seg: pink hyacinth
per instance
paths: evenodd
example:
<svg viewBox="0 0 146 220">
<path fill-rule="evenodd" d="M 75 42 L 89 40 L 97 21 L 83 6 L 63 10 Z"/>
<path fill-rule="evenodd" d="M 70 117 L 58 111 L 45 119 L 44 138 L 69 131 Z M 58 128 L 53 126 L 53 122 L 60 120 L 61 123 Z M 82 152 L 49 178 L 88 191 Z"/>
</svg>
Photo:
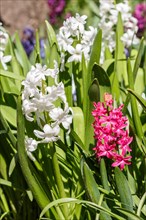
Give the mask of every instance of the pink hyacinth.
<svg viewBox="0 0 146 220">
<path fill-rule="evenodd" d="M 106 157 L 114 161 L 112 164 L 113 167 L 118 166 L 119 166 L 121 170 L 123 170 L 125 165 L 128 165 L 132 163 L 130 162 L 131 156 L 127 156 L 127 154 L 132 150 L 129 146 L 132 141 L 133 137 L 129 137 L 128 131 L 127 129 L 128 121 L 127 117 L 123 115 L 122 111 L 123 105 L 121 105 L 117 108 L 113 108 L 113 102 L 112 95 L 105 93 L 104 98 L 104 102 L 93 103 L 95 108 L 92 112 L 92 116 L 93 115 L 95 120 L 93 124 L 94 130 L 94 137 L 97 141 L 96 146 L 92 149 L 96 151 L 96 155 L 99 160 L 103 157 Z"/>
</svg>

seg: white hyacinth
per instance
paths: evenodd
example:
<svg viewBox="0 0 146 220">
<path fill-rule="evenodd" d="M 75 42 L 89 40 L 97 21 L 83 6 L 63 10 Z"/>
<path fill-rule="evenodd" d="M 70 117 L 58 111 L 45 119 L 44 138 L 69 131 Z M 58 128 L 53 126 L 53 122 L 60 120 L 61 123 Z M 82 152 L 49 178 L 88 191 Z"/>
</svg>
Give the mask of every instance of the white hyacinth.
<svg viewBox="0 0 146 220">
<path fill-rule="evenodd" d="M 8 40 L 9 37 L 7 33 L 6 34 L 6 30 L 2 27 L 2 23 L 0 23 L 0 62 L 2 65 L 5 71 L 6 69 L 7 71 L 7 67 L 6 62 L 7 64 L 10 60 L 11 62 L 12 57 L 11 55 L 7 55 L 5 56 L 4 54 L 5 50 Z"/>
<path fill-rule="evenodd" d="M 99 5 L 100 16 L 101 18 L 98 27 L 103 30 L 102 31 L 103 40 L 104 46 L 102 46 L 101 57 L 101 63 L 103 63 L 104 59 L 104 52 L 106 47 L 108 47 L 112 53 L 115 48 L 115 40 L 116 42 L 115 36 L 115 32 L 114 30 L 118 20 L 118 13 L 120 12 L 124 27 L 124 33 L 121 39 L 123 42 L 125 47 L 127 48 L 131 46 L 132 44 L 135 45 L 139 43 L 139 41 L 137 37 L 136 38 L 136 33 L 138 29 L 137 24 L 137 19 L 134 18 L 131 13 L 131 8 L 128 3 L 128 0 L 124 0 L 123 3 L 114 4 L 114 0 L 100 0 L 100 7 Z"/>
<path fill-rule="evenodd" d="M 36 150 L 37 148 L 38 142 L 32 138 L 26 138 L 25 141 L 26 150 L 27 154 L 31 160 L 35 161 L 35 158 L 32 154 L 32 152 Z"/>
<path fill-rule="evenodd" d="M 59 135 L 58 137 L 60 131 L 60 127 L 57 125 L 53 127 L 52 128 L 49 124 L 45 124 L 43 128 L 43 131 L 35 130 L 34 129 L 34 133 L 36 136 L 37 137 L 43 140 L 40 141 L 40 143 L 47 143 L 57 141 L 59 139 Z"/>
<path fill-rule="evenodd" d="M 91 47 L 93 44 L 93 42 L 97 32 L 97 29 L 92 27 L 93 26 L 89 26 L 89 30 L 85 30 L 85 27 L 87 16 L 83 15 L 81 16 L 78 14 L 75 15 L 77 16 L 67 18 L 65 22 L 64 20 L 63 26 L 59 29 L 59 32 L 57 36 L 58 44 L 61 51 L 61 68 L 62 72 L 64 70 L 65 56 L 68 55 L 68 59 L 67 62 L 81 62 L 82 56 L 83 53 L 87 62 L 89 59 Z"/>
<path fill-rule="evenodd" d="M 31 67 L 31 69 L 28 73 L 25 80 L 21 83 L 24 87 L 22 94 L 22 107 L 23 113 L 28 121 L 33 122 L 31 121 L 36 121 L 38 125 L 38 129 L 34 129 L 34 134 L 37 139 L 35 140 L 30 137 L 26 139 L 26 150 L 28 155 L 33 161 L 34 159 L 32 152 L 37 149 L 37 145 L 41 143 L 48 143 L 53 142 L 58 140 L 59 138 L 60 129 L 63 128 L 70 132 L 70 126 L 72 122 L 72 112 L 68 105 L 66 98 L 64 87 L 64 83 L 57 81 L 59 72 L 58 65 L 56 61 L 54 61 L 54 68 L 52 69 L 48 68 L 37 63 L 36 65 Z"/>
</svg>

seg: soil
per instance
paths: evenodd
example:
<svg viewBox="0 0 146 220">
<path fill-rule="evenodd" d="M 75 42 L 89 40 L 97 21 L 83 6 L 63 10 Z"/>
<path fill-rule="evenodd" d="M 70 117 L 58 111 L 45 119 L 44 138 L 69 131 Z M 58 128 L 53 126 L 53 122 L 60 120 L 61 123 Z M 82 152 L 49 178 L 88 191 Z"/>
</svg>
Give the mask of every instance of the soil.
<svg viewBox="0 0 146 220">
<path fill-rule="evenodd" d="M 43 24 L 45 19 L 47 19 L 47 15 L 49 10 L 47 3 L 47 0 L 0 0 L 0 18 L 6 29 L 12 34 L 17 30 L 19 33 L 21 35 L 24 28 L 27 27 L 33 27 L 34 29 L 38 28 L 41 24 Z"/>
</svg>

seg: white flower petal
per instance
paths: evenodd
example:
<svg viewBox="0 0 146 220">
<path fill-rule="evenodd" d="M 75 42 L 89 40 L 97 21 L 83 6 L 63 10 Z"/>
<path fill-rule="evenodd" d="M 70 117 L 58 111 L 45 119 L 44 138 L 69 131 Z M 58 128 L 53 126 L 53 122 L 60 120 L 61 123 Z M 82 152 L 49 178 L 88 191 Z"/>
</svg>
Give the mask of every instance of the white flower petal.
<svg viewBox="0 0 146 220">
<path fill-rule="evenodd" d="M 9 62 L 12 58 L 12 56 L 10 55 L 6 55 L 8 56 L 5 56 L 2 58 L 4 63 L 5 63 Z"/>
</svg>

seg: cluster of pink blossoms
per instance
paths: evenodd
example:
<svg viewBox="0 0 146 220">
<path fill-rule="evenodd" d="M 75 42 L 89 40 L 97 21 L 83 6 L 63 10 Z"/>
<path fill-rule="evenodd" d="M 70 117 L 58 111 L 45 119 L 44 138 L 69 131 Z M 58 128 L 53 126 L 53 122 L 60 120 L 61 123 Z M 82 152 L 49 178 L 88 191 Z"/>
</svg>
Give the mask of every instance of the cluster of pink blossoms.
<svg viewBox="0 0 146 220">
<path fill-rule="evenodd" d="M 128 122 L 128 120 L 125 115 L 124 117 L 122 111 L 123 105 L 121 105 L 117 108 L 113 108 L 113 102 L 112 95 L 105 93 L 104 98 L 104 102 L 93 103 L 95 108 L 92 112 L 93 117 L 94 116 L 95 120 L 93 124 L 94 130 L 94 136 L 97 141 L 96 146 L 96 147 L 92 149 L 95 150 L 97 158 L 100 160 L 102 157 L 106 157 L 114 161 L 112 164 L 112 168 L 113 167 L 119 166 L 121 170 L 123 170 L 125 165 L 127 165 L 131 164 L 130 160 L 132 156 L 127 156 L 127 153 L 131 151 L 129 145 L 132 141 L 133 138 L 129 136 L 127 128 Z"/>
</svg>

